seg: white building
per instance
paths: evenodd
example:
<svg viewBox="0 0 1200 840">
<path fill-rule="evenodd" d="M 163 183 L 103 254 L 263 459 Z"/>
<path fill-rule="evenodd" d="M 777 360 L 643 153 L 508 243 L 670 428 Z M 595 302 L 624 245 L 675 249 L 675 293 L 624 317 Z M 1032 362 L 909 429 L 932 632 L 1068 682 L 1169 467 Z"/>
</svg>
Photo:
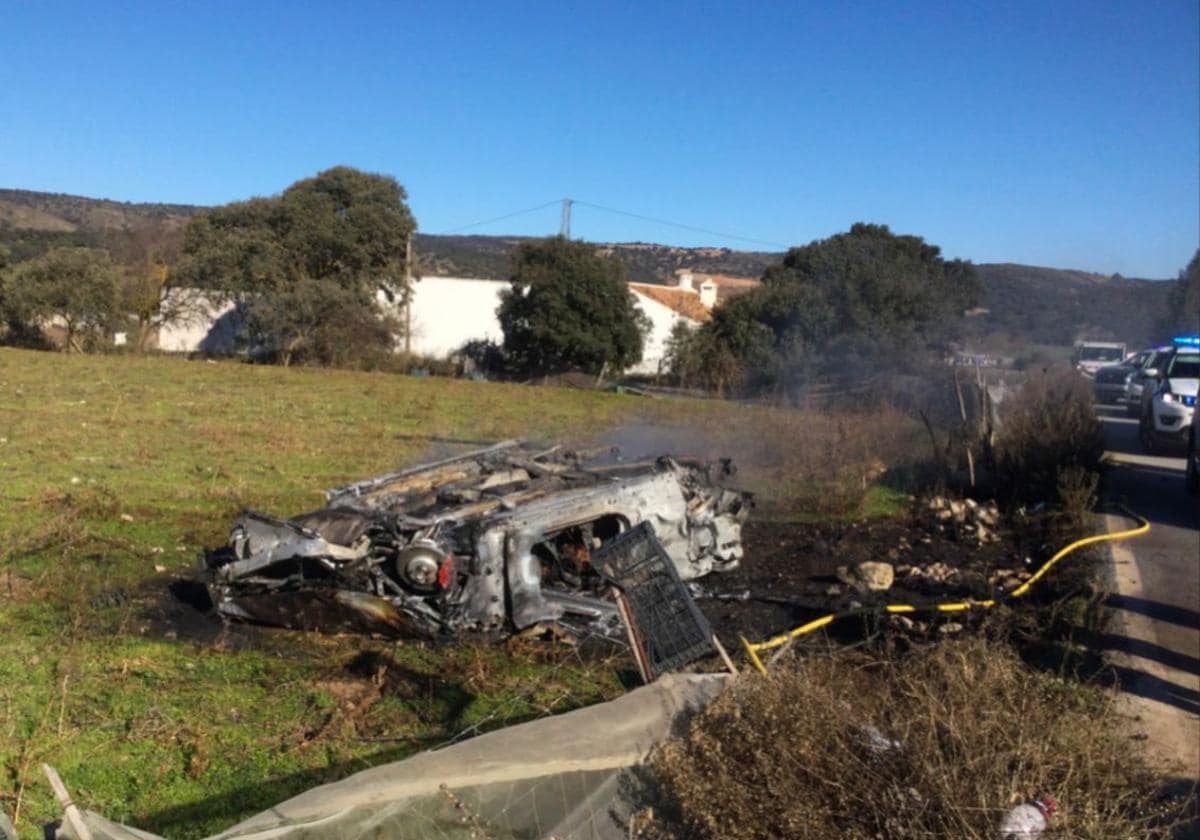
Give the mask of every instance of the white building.
<svg viewBox="0 0 1200 840">
<path fill-rule="evenodd" d="M 503 340 L 503 335 L 496 313 L 500 300 L 500 292 L 510 285 L 504 281 L 448 277 L 426 277 L 414 283 L 410 314 L 411 352 L 421 356 L 443 358 L 454 352 L 471 340 L 490 340 L 500 344 Z"/>
<path fill-rule="evenodd" d="M 418 356 L 445 358 L 472 340 L 504 341 L 497 313 L 501 291 L 509 287 L 508 281 L 449 277 L 426 277 L 414 283 L 410 309 L 411 351 Z M 661 372 L 667 341 L 676 324 L 683 323 L 693 328 L 709 320 L 712 307 L 726 296 L 753 286 L 757 281 L 680 271 L 675 286 L 629 283 L 638 305 L 651 322 L 640 364 L 629 372 L 653 376 Z M 233 339 L 242 322 L 234 303 L 214 302 L 194 290 L 182 290 L 177 293 L 200 297 L 196 315 L 185 321 L 161 326 L 158 337 L 158 349 L 170 352 L 230 353 L 234 350 Z M 395 313 L 403 321 L 405 313 L 401 310 Z"/>
<path fill-rule="evenodd" d="M 210 297 L 200 289 L 172 289 L 165 290 L 161 312 L 182 311 L 184 316 L 172 318 L 157 327 L 157 348 L 162 351 L 185 353 L 199 352 L 220 355 L 234 352 L 234 340 L 243 323 L 242 315 L 233 301 Z"/>
</svg>

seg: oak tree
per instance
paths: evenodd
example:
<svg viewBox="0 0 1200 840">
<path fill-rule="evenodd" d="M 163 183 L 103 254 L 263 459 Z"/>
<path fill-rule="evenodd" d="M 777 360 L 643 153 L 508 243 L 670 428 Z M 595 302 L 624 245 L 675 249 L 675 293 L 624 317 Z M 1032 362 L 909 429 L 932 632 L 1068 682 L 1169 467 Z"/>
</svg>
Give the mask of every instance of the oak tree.
<svg viewBox="0 0 1200 840">
<path fill-rule="evenodd" d="M 388 317 L 380 297 L 390 305 L 404 305 L 410 292 L 405 283 L 406 244 L 415 227 L 404 189 L 394 178 L 341 166 L 293 184 L 277 196 L 239 201 L 201 213 L 190 221 L 184 235 L 183 258 L 171 281 L 173 286 L 202 288 L 238 300 L 245 314 L 245 341 L 253 350 L 274 356 L 285 365 L 295 362 L 342 363 L 357 355 L 392 349 L 399 321 Z"/>
<path fill-rule="evenodd" d="M 628 368 L 641 360 L 644 338 L 650 323 L 637 306 L 620 261 L 598 255 L 593 245 L 559 237 L 521 243 L 513 254 L 510 287 L 502 292 L 497 314 L 504 334 L 503 348 L 511 369 L 520 375 L 539 376 L 578 369 L 590 373 Z"/>
</svg>

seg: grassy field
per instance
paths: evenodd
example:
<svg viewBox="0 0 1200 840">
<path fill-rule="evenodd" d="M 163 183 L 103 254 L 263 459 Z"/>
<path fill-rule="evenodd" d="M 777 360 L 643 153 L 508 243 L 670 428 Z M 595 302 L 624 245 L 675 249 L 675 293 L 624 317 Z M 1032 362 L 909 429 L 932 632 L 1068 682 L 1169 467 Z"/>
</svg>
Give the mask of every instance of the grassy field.
<svg viewBox="0 0 1200 840">
<path fill-rule="evenodd" d="M 760 516 L 783 517 L 830 513 L 888 513 L 896 504 L 895 492 L 869 489 L 884 462 L 914 433 L 910 423 L 893 416 L 870 421 L 710 402 L 652 400 L 590 392 L 310 369 L 296 370 L 160 358 L 70 356 L 0 349 L 0 751 L 0 808 L 15 817 L 22 836 L 40 836 L 38 825 L 60 813 L 38 771 L 42 761 L 59 769 L 81 806 L 171 837 L 196 837 L 222 828 L 300 790 L 474 731 L 562 711 L 621 693 L 623 663 L 584 662 L 569 650 L 529 645 L 435 647 L 353 637 L 219 628 L 171 601 L 167 585 L 189 575 L 202 548 L 219 544 L 242 507 L 289 515 L 320 506 L 323 489 L 410 462 L 463 449 L 446 441 L 490 441 L 519 436 L 564 443 L 620 442 L 628 448 L 735 455 L 746 486 L 760 494 Z"/>
</svg>

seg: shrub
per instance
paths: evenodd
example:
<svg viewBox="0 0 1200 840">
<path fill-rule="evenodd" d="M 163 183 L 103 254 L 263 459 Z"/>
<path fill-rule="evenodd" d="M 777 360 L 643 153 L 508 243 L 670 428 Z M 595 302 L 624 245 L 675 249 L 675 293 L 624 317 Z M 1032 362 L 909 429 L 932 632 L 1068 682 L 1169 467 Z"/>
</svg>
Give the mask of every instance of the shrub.
<svg viewBox="0 0 1200 840">
<path fill-rule="evenodd" d="M 1078 501 L 1078 494 L 1070 490 L 1065 498 L 1063 490 L 1082 486 L 1078 471 L 1096 472 L 1100 469 L 1105 447 L 1102 427 L 1094 412 L 1090 390 L 1085 380 L 1069 369 L 1059 368 L 1033 375 L 1013 398 L 999 406 L 999 426 L 995 446 L 995 478 L 998 496 L 1011 503 L 1045 502 L 1060 505 L 1067 501 Z M 1075 470 L 1074 477 L 1067 476 L 1067 470 Z"/>
<path fill-rule="evenodd" d="M 851 653 L 803 661 L 796 670 L 782 670 L 767 678 L 743 677 L 692 721 L 685 737 L 667 744 L 652 760 L 652 777 L 660 795 L 650 836 L 713 838 L 994 838 L 1004 812 L 1044 791 L 1060 801 L 1054 837 L 1165 837 L 1186 802 L 1159 799 L 1160 780 L 1132 753 L 1109 694 L 1026 668 L 1010 650 L 973 639 L 921 648 L 902 661 L 874 661 Z"/>
</svg>

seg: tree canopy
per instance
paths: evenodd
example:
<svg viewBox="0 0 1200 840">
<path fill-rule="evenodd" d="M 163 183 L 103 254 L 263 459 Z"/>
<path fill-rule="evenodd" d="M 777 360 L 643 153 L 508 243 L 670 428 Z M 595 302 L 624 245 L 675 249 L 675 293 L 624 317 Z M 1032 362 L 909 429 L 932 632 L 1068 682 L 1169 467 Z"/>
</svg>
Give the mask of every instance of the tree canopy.
<svg viewBox="0 0 1200 840">
<path fill-rule="evenodd" d="M 302 360 L 332 363 L 356 348 L 366 351 L 390 348 L 398 324 L 385 318 L 376 301 L 380 291 L 391 301 L 404 303 L 410 293 L 404 282 L 407 239 L 416 228 L 403 187 L 392 177 L 337 166 L 296 183 L 277 196 L 236 202 L 196 214 L 185 230 L 182 260 L 171 281 L 172 285 L 203 288 L 236 298 L 245 309 L 247 341 L 258 349 L 276 354 L 283 363 Z"/>
<path fill-rule="evenodd" d="M 712 322 L 703 327 L 704 341 L 691 340 L 712 358 L 730 354 L 738 360 L 740 377 L 751 387 L 787 387 L 810 378 L 862 377 L 884 366 L 894 371 L 940 348 L 954 336 L 964 310 L 973 305 L 981 292 L 970 263 L 943 260 L 939 249 L 918 237 L 893 234 L 886 226 L 858 223 L 845 233 L 789 250 L 780 264 L 767 268 L 760 287 L 717 308 Z M 728 364 L 719 368 L 728 377 Z"/>
<path fill-rule="evenodd" d="M 619 261 L 598 255 L 593 245 L 559 237 L 522 243 L 513 254 L 510 288 L 503 291 L 497 313 L 504 335 L 504 352 L 511 368 L 522 375 L 544 375 L 571 370 L 596 373 L 607 367 L 619 371 L 641 361 L 644 337 L 650 326 L 629 288 L 625 272 Z"/>
<path fill-rule="evenodd" d="M 113 331 L 122 327 L 123 312 L 118 293 L 118 271 L 106 250 L 80 247 L 59 247 L 18 265 L 6 276 L 2 295 L 5 318 L 11 330 L 18 333 L 32 333 L 45 323 L 57 318 L 64 331 L 63 350 L 82 351 L 89 345 L 107 341 Z"/>
<path fill-rule="evenodd" d="M 1171 290 L 1168 300 L 1169 311 L 1165 320 L 1165 332 L 1174 334 L 1180 332 L 1191 334 L 1200 334 L 1200 250 L 1198 248 L 1186 268 L 1180 274 Z"/>
</svg>

